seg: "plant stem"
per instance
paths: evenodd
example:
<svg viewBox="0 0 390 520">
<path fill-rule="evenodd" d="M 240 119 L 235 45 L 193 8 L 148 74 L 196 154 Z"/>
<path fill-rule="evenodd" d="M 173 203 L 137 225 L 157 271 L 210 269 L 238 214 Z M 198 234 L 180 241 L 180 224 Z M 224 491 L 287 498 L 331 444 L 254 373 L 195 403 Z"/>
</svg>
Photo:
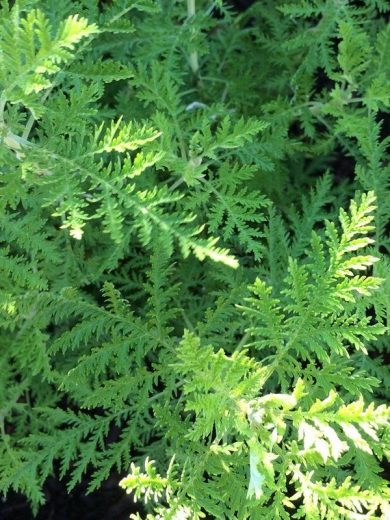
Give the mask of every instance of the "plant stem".
<svg viewBox="0 0 390 520">
<path fill-rule="evenodd" d="M 199 70 L 199 66 L 198 55 L 197 51 L 192 51 L 189 58 L 189 63 L 192 70 L 194 74 L 197 74 Z M 195 16 L 196 12 L 196 7 L 195 0 L 187 0 L 187 11 L 188 19 L 189 19 Z"/>
<path fill-rule="evenodd" d="M 31 131 L 33 126 L 36 119 L 33 113 L 32 112 L 26 124 L 26 126 L 22 135 L 22 138 L 28 140 Z M 41 103 L 44 103 L 52 91 L 55 85 L 54 81 L 53 83 L 49 89 L 45 92 L 41 99 Z"/>
<path fill-rule="evenodd" d="M 4 115 L 5 107 L 7 102 L 7 98 L 3 95 L 5 94 L 3 93 L 0 98 L 0 122 L 4 123 Z"/>
</svg>

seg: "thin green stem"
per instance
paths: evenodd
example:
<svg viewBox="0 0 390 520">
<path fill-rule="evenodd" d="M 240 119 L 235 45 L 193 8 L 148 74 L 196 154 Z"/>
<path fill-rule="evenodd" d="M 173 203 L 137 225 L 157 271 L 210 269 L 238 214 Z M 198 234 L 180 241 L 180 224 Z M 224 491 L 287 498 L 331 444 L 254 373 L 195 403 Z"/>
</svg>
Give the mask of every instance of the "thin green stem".
<svg viewBox="0 0 390 520">
<path fill-rule="evenodd" d="M 5 97 L 4 95 L 4 90 L 0 98 L 0 122 L 3 123 L 4 123 L 4 116 L 5 108 L 7 101 L 6 95 Z"/>
<path fill-rule="evenodd" d="M 192 70 L 194 74 L 198 74 L 199 68 L 199 64 L 198 55 L 197 51 L 192 51 L 189 58 L 189 63 Z M 190 19 L 194 17 L 196 13 L 196 7 L 195 0 L 187 0 L 187 11 L 188 19 Z"/>
<path fill-rule="evenodd" d="M 36 120 L 36 119 L 33 113 L 32 112 L 26 124 L 26 126 L 23 132 L 22 137 L 27 140 L 28 139 L 33 126 Z M 52 91 L 55 85 L 55 83 L 53 83 L 49 89 L 47 89 L 41 99 L 41 103 L 43 104 L 46 100 Z"/>
<path fill-rule="evenodd" d="M 245 333 L 237 345 L 235 349 L 235 352 L 240 351 L 242 348 L 246 343 L 250 336 L 250 334 L 249 332 L 245 332 Z"/>
<path fill-rule="evenodd" d="M 169 189 L 169 191 L 173 191 L 179 187 L 184 181 L 184 179 L 185 178 L 181 177 L 175 181 Z"/>
</svg>

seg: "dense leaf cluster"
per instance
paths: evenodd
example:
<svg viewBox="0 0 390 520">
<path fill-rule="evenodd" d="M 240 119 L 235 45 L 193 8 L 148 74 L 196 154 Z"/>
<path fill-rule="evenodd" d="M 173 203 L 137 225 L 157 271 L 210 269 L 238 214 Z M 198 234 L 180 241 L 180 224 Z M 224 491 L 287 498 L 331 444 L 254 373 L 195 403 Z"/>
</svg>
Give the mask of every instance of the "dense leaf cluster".
<svg viewBox="0 0 390 520">
<path fill-rule="evenodd" d="M 390 199 L 389 186 L 390 34 L 388 1 L 380 0 L 258 0 L 240 14 L 223 0 L 112 0 L 20 0 L 0 3 L 0 490 L 22 492 L 36 512 L 45 499 L 44 483 L 53 472 L 66 481 L 69 490 L 88 477 L 90 490 L 98 489 L 114 470 L 125 476 L 119 485 L 145 504 L 146 520 L 369 519 L 390 517 L 389 496 L 383 465 L 389 453 L 389 375 L 385 367 L 390 306 L 389 233 Z"/>
</svg>

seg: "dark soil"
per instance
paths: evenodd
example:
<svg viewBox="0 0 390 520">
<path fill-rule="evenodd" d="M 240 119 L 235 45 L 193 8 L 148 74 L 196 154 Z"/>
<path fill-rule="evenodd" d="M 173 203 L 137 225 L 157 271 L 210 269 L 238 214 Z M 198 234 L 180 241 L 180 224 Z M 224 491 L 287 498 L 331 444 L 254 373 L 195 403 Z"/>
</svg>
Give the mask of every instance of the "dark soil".
<svg viewBox="0 0 390 520">
<path fill-rule="evenodd" d="M 6 501 L 0 501 L 0 520 L 124 520 L 128 520 L 131 513 L 142 512 L 142 506 L 136 503 L 117 485 L 121 478 L 118 474 L 111 476 L 97 492 L 86 494 L 87 482 L 83 482 L 70 493 L 66 492 L 66 484 L 53 477 L 49 478 L 45 485 L 46 504 L 40 510 L 38 515 L 34 517 L 29 505 L 24 496 L 16 493 L 10 493 Z"/>
</svg>

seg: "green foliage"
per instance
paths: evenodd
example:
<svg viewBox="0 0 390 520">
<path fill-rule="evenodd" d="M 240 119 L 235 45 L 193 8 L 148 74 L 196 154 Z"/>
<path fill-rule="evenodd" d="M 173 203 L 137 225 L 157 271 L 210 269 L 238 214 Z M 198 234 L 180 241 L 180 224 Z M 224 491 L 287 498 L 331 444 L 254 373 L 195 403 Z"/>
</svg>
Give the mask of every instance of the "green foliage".
<svg viewBox="0 0 390 520">
<path fill-rule="evenodd" d="M 387 21 L 388 3 L 376 0 L 255 1 L 249 9 L 237 14 L 228 1 L 86 1 L 23 0 L 0 3 L 0 368 L 0 492 L 5 495 L 12 490 L 25 494 L 35 514 L 45 500 L 45 482 L 51 474 L 65 480 L 69 492 L 87 478 L 89 491 L 97 490 L 110 475 L 143 506 L 133 518 L 150 520 L 215 518 L 219 520 L 388 518 L 390 511 L 384 464 L 389 454 L 389 417 L 388 330 L 390 301 L 389 238 L 390 198 L 389 189 L 390 31 Z"/>
</svg>

